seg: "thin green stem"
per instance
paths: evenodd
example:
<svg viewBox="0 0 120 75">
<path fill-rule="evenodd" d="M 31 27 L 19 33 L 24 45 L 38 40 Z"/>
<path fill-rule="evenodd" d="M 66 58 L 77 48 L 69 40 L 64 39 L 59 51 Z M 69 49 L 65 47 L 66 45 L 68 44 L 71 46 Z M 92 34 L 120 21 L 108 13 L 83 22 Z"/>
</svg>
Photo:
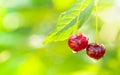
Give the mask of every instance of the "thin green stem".
<svg viewBox="0 0 120 75">
<path fill-rule="evenodd" d="M 96 39 L 95 43 L 98 43 L 98 7 L 97 0 L 96 0 L 95 4 L 96 4 L 95 8 L 96 6 Z"/>
<path fill-rule="evenodd" d="M 76 35 L 78 32 L 78 28 L 79 20 L 79 16 L 77 16 L 76 28 L 76 33 L 75 31 Z"/>
</svg>

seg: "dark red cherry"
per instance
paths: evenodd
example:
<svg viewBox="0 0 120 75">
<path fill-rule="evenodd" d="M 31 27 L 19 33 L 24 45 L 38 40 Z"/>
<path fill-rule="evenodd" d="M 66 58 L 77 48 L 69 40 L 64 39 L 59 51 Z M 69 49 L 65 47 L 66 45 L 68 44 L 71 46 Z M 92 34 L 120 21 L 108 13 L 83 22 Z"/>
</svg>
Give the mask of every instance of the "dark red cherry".
<svg viewBox="0 0 120 75">
<path fill-rule="evenodd" d="M 68 44 L 71 49 L 73 49 L 73 50 L 76 54 L 77 52 L 86 48 L 88 44 L 88 39 L 84 34 L 80 33 L 76 34 L 75 34 L 71 36 L 68 40 Z"/>
<path fill-rule="evenodd" d="M 105 47 L 103 44 L 100 44 L 92 43 L 88 45 L 86 49 L 86 52 L 88 56 L 95 59 L 99 59 L 103 57 L 105 53 L 106 48 Z"/>
</svg>

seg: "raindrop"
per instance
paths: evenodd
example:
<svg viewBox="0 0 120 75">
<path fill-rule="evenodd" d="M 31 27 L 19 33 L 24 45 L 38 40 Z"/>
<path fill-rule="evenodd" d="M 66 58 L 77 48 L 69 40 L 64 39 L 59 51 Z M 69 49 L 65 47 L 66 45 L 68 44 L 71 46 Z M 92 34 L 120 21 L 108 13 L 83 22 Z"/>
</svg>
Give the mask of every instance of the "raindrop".
<svg viewBox="0 0 120 75">
<path fill-rule="evenodd" d="M 76 54 L 77 53 L 79 52 L 72 50 L 72 52 Z"/>
<path fill-rule="evenodd" d="M 93 63 L 97 63 L 99 61 L 96 59 L 91 58 L 91 59 Z"/>
</svg>

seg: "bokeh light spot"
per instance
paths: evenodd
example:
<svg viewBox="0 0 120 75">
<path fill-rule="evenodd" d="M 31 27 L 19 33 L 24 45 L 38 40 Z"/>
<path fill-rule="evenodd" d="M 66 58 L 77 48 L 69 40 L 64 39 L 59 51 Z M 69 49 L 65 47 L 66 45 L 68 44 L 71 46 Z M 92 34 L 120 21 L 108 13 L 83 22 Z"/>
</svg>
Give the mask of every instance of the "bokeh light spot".
<svg viewBox="0 0 120 75">
<path fill-rule="evenodd" d="M 43 43 L 42 45 L 44 37 L 45 36 L 33 35 L 31 37 L 30 35 L 29 42 L 30 47 L 36 48 L 40 48 L 43 47 Z"/>
<path fill-rule="evenodd" d="M 6 61 L 10 58 L 10 52 L 8 51 L 2 51 L 0 54 L 0 63 L 2 63 Z"/>
<path fill-rule="evenodd" d="M 22 20 L 22 16 L 20 14 L 16 13 L 11 13 L 9 14 L 8 14 L 5 16 L 3 20 L 3 24 L 4 28 L 10 31 L 15 30 L 19 27 Z"/>
</svg>

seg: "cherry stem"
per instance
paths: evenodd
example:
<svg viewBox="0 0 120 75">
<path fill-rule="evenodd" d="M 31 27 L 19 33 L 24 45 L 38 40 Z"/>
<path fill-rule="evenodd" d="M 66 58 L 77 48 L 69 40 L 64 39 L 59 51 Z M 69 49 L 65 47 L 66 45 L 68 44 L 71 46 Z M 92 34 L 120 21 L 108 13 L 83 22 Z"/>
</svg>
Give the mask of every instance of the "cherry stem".
<svg viewBox="0 0 120 75">
<path fill-rule="evenodd" d="M 96 13 L 96 39 L 95 43 L 98 43 L 98 3 L 97 5 L 98 0 L 96 0 L 95 3 L 96 7 L 95 5 L 96 9 L 95 7 Z"/>
<path fill-rule="evenodd" d="M 79 16 L 77 17 L 76 28 L 76 33 L 75 31 L 76 35 L 78 33 L 78 29 L 79 21 Z"/>
</svg>

